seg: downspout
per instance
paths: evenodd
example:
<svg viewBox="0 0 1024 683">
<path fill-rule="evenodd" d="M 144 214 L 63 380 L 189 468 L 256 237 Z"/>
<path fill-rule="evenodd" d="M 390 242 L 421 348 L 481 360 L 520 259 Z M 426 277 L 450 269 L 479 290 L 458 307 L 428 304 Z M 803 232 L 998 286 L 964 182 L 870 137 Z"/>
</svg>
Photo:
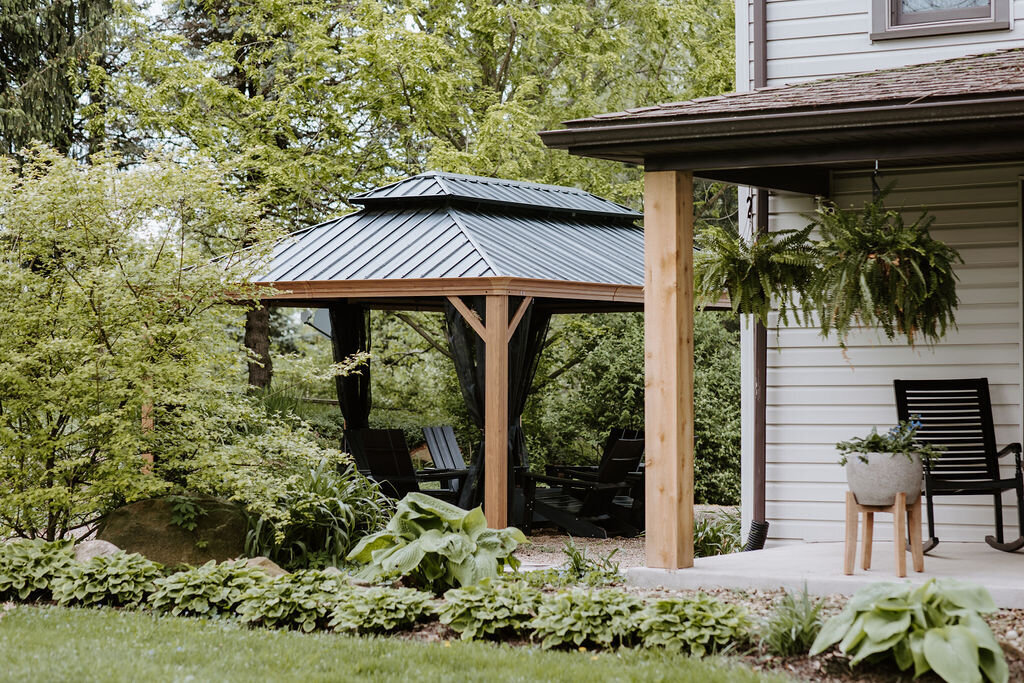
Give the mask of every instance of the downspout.
<svg viewBox="0 0 1024 683">
<path fill-rule="evenodd" d="M 754 329 L 754 370 L 753 501 L 752 519 L 744 551 L 763 549 L 766 540 L 769 524 L 766 518 L 766 405 L 767 329 L 758 322 Z M 766 0 L 753 0 L 753 25 L 752 72 L 754 89 L 765 87 L 767 83 L 767 75 Z M 755 217 L 757 233 L 768 232 L 769 198 L 767 190 L 757 189 L 755 197 Z"/>
</svg>

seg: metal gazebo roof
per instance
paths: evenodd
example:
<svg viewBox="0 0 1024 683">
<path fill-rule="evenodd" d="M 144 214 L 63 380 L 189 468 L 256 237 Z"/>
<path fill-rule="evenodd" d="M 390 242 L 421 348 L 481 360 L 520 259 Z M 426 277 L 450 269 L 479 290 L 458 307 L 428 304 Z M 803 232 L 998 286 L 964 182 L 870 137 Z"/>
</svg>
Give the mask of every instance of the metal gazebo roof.
<svg viewBox="0 0 1024 683">
<path fill-rule="evenodd" d="M 364 209 L 293 234 L 277 245 L 259 281 L 273 285 L 282 293 L 269 299 L 280 305 L 316 305 L 326 300 L 355 299 L 371 306 L 429 308 L 438 307 L 445 296 L 497 293 L 537 297 L 539 303 L 563 310 L 640 310 L 642 306 L 643 266 L 643 231 L 636 223 L 642 214 L 578 189 L 489 178 L 432 172 L 421 174 L 351 198 Z"/>
</svg>

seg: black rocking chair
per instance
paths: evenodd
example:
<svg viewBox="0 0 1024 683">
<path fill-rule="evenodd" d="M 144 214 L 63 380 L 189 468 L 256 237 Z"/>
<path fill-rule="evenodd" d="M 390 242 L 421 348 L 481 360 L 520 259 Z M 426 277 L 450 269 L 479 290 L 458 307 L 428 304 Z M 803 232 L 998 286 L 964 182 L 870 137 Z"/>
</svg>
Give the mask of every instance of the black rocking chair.
<svg viewBox="0 0 1024 683">
<path fill-rule="evenodd" d="M 901 421 L 920 416 L 919 440 L 944 448 L 944 454 L 925 469 L 925 494 L 927 508 L 928 538 L 923 545 L 926 553 L 939 543 L 934 527 L 933 497 L 941 495 L 993 495 L 996 536 L 986 536 L 985 541 L 995 549 L 1012 553 L 1024 547 L 1024 535 L 1010 542 L 1004 542 L 1002 503 L 1002 492 L 1016 490 L 1019 534 L 1024 534 L 1024 481 L 1021 462 L 1021 443 L 1012 443 L 998 451 L 995 439 L 990 395 L 987 378 L 951 380 L 894 380 L 898 417 Z M 1001 478 L 998 458 L 1014 454 L 1014 474 L 1012 478 Z"/>
<path fill-rule="evenodd" d="M 453 503 L 457 501 L 457 491 L 442 489 L 420 489 L 420 481 L 445 481 L 453 479 L 464 480 L 468 473 L 465 469 L 448 469 L 441 471 L 432 470 L 418 473 L 413 466 L 410 452 L 403 431 L 395 429 L 352 429 L 346 436 L 358 469 L 368 472 L 368 476 L 379 484 L 383 493 L 398 500 L 411 492 L 421 492 Z"/>
</svg>

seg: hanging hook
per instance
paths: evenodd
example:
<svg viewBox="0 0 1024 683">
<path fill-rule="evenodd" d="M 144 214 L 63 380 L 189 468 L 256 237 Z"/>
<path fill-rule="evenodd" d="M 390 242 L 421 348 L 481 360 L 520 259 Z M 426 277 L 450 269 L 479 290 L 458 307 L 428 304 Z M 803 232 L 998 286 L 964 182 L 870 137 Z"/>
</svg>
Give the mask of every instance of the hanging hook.
<svg viewBox="0 0 1024 683">
<path fill-rule="evenodd" d="M 876 158 L 874 170 L 871 177 L 873 201 L 877 202 L 881 198 L 882 192 L 878 182 L 879 172 L 879 163 Z"/>
<path fill-rule="evenodd" d="M 752 239 L 756 237 L 756 229 L 754 223 L 754 216 L 753 191 L 749 191 L 746 198 L 747 208 L 747 218 L 748 226 Z"/>
</svg>

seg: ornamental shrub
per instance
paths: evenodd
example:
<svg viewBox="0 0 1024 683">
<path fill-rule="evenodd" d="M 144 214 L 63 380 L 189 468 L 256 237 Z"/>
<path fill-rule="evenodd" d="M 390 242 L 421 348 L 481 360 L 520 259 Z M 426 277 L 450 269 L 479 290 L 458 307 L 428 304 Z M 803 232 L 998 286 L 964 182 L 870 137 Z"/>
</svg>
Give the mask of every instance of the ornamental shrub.
<svg viewBox="0 0 1024 683">
<path fill-rule="evenodd" d="M 270 578 L 248 588 L 242 595 L 236 612 L 244 622 L 271 628 L 290 628 L 308 632 L 326 627 L 331 614 L 340 602 L 346 599 L 352 587 L 345 575 L 336 570 L 306 570 Z"/>
<path fill-rule="evenodd" d="M 444 595 L 444 602 L 439 611 L 440 622 L 449 626 L 467 640 L 479 638 L 490 639 L 527 636 L 530 623 L 536 615 L 541 599 L 540 591 L 520 581 L 494 581 L 486 579 L 477 585 L 447 591 Z"/>
<path fill-rule="evenodd" d="M 751 623 L 746 611 L 743 607 L 728 603 L 702 593 L 690 597 L 658 600 L 644 608 L 637 618 L 637 634 L 644 647 L 660 647 L 694 656 L 702 656 L 723 650 L 731 645 L 748 637 Z"/>
<path fill-rule="evenodd" d="M 544 596 L 537 610 L 537 614 L 529 625 L 535 640 L 539 640 L 544 649 L 564 646 L 581 647 L 585 646 L 612 647 L 631 644 L 634 640 L 634 621 L 644 604 L 640 599 L 628 593 L 614 589 L 596 590 L 577 589 Z"/>
<path fill-rule="evenodd" d="M 18 539 L 0 544 L 0 601 L 13 600 L 25 601 L 46 600 L 52 596 L 53 582 L 65 568 L 74 562 L 71 541 L 46 542 L 40 539 L 30 540 Z"/>
<path fill-rule="evenodd" d="M 240 602 L 244 592 L 270 577 L 262 570 L 247 566 L 244 559 L 219 563 L 211 561 L 201 566 L 177 572 L 155 580 L 153 593 L 149 599 L 149 605 L 155 610 L 169 612 L 176 616 L 209 616 L 232 613 Z"/>
<path fill-rule="evenodd" d="M 949 579 L 931 579 L 922 585 L 887 583 L 872 584 L 858 591 L 840 613 L 827 621 L 816 638 L 810 652 L 812 656 L 823 652 L 838 643 L 840 652 L 850 657 L 851 667 L 861 662 L 894 662 L 901 671 L 913 670 L 916 678 L 931 670 L 950 683 L 980 683 L 982 676 L 993 683 L 1005 683 L 1009 677 L 1009 671 L 1001 648 L 981 614 L 994 612 L 997 608 L 987 590 L 975 584 Z"/>
<path fill-rule="evenodd" d="M 410 588 L 372 587 L 368 588 L 354 588 L 342 596 L 330 616 L 328 627 L 335 630 L 357 633 L 385 633 L 409 628 L 435 613 L 431 594 Z"/>
<path fill-rule="evenodd" d="M 69 605 L 131 607 L 140 606 L 155 589 L 155 580 L 162 576 L 162 566 L 138 554 L 119 551 L 113 554 L 95 557 L 84 563 L 74 562 L 64 567 L 52 583 L 54 600 L 64 607 Z"/>
</svg>

